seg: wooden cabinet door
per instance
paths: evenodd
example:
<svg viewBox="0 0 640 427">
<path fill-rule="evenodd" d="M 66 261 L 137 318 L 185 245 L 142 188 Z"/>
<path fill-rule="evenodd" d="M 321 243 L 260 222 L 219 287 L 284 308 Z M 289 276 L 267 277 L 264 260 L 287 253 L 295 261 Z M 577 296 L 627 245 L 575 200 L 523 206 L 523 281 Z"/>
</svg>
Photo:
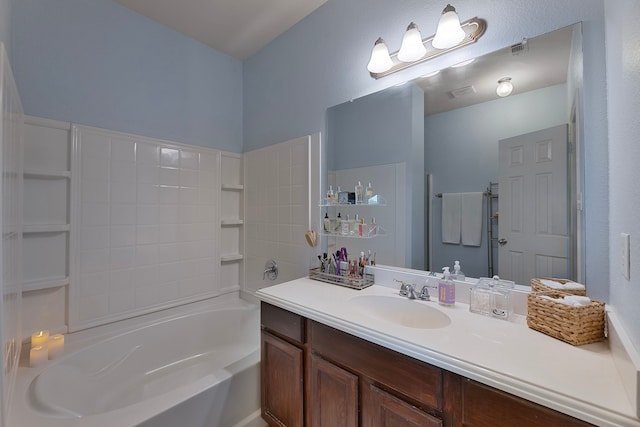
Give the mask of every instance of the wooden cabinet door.
<svg viewBox="0 0 640 427">
<path fill-rule="evenodd" d="M 351 373 L 326 361 L 318 356 L 311 355 L 310 382 L 310 401 L 309 406 L 311 414 L 311 427 L 358 427 L 358 377 Z"/>
<path fill-rule="evenodd" d="M 302 427 L 303 423 L 304 398 L 303 393 L 303 350 L 266 332 L 261 333 L 261 394 L 262 416 L 271 426 Z"/>
<path fill-rule="evenodd" d="M 372 384 L 368 384 L 363 387 L 362 403 L 362 413 L 363 427 L 442 427 L 442 420 L 432 416 L 384 391 L 376 387 Z"/>
</svg>

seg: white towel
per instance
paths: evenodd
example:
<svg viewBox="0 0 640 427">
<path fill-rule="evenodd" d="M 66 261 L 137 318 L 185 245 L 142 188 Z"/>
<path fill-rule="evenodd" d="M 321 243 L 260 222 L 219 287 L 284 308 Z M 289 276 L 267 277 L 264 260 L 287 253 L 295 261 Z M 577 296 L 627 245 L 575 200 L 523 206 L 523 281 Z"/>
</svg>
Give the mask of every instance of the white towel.
<svg viewBox="0 0 640 427">
<path fill-rule="evenodd" d="M 459 244 L 461 236 L 461 200 L 460 193 L 444 193 L 442 196 L 442 216 L 441 220 L 442 242 L 445 243 Z"/>
<path fill-rule="evenodd" d="M 470 192 L 468 193 L 461 193 L 461 234 L 462 244 L 466 246 L 480 246 L 482 240 L 483 218 L 483 192 Z"/>
<path fill-rule="evenodd" d="M 551 288 L 557 289 L 572 290 L 585 290 L 585 285 L 574 282 L 569 282 L 563 283 L 548 279 L 541 279 L 540 282 L 545 285 Z"/>
</svg>

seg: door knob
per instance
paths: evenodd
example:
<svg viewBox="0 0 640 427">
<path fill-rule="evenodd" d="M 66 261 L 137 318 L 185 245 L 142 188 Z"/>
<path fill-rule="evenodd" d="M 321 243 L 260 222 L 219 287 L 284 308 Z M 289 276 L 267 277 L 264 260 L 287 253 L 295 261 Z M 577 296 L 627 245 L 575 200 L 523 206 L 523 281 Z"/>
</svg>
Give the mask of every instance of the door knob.
<svg viewBox="0 0 640 427">
<path fill-rule="evenodd" d="M 498 241 L 499 245 L 503 246 L 504 245 L 507 243 L 507 240 L 503 238 L 500 238 Z"/>
</svg>

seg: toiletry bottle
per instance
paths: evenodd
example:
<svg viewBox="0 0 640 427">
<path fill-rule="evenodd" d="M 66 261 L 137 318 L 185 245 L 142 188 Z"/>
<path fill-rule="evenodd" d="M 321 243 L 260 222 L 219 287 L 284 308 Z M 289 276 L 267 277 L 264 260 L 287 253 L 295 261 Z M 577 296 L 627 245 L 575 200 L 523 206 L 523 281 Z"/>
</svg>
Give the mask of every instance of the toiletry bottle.
<svg viewBox="0 0 640 427">
<path fill-rule="evenodd" d="M 355 214 L 355 218 L 353 220 L 349 220 L 349 234 L 352 235 L 358 235 L 358 226 L 360 222 L 360 219 L 359 214 Z"/>
<path fill-rule="evenodd" d="M 325 216 L 323 220 L 323 224 L 324 232 L 327 233 L 331 233 L 331 224 L 329 216 L 328 218 L 328 213 L 325 213 Z"/>
<path fill-rule="evenodd" d="M 335 228 L 334 231 L 335 233 L 339 233 L 341 232 L 342 224 L 342 219 L 341 214 L 339 211 L 336 218 Z"/>
<path fill-rule="evenodd" d="M 376 218 L 374 217 L 373 216 L 371 222 L 369 225 L 368 235 L 371 236 L 376 236 L 377 234 L 377 227 Z"/>
<path fill-rule="evenodd" d="M 355 203 L 358 204 L 363 204 L 364 188 L 359 180 L 358 183 L 355 187 Z"/>
<path fill-rule="evenodd" d="M 444 278 L 439 281 L 438 286 L 438 300 L 440 304 L 445 305 L 455 305 L 455 283 L 451 280 L 450 275 L 449 267 L 443 267 L 444 274 Z"/>
<path fill-rule="evenodd" d="M 365 195 L 365 202 L 368 203 L 369 201 L 373 196 L 373 189 L 371 183 L 372 182 L 369 182 L 367 188 L 366 186 Z"/>
<path fill-rule="evenodd" d="M 349 235 L 350 225 L 350 221 L 349 216 L 350 215 L 346 214 L 345 218 L 341 223 L 341 234 L 344 235 Z"/>
<path fill-rule="evenodd" d="M 327 204 L 331 204 L 335 203 L 335 194 L 331 184 L 326 194 Z"/>
<path fill-rule="evenodd" d="M 461 271 L 460 262 L 456 260 L 454 264 L 454 271 L 452 277 L 455 280 L 461 281 L 465 281 L 466 277 L 464 273 Z"/>
<path fill-rule="evenodd" d="M 358 235 L 361 237 L 369 237 L 369 225 L 365 223 L 365 219 L 366 218 L 362 217 L 358 225 Z"/>
</svg>

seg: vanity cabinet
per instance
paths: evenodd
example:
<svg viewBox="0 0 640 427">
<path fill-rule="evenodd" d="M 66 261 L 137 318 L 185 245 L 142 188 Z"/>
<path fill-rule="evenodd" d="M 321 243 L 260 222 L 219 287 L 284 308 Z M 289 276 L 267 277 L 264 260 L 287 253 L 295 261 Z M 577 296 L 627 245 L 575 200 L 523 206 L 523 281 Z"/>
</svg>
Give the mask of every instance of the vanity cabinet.
<svg viewBox="0 0 640 427">
<path fill-rule="evenodd" d="M 263 302 L 261 306 L 262 328 L 262 415 L 270 426 L 300 427 L 304 426 L 317 427 L 513 427 L 583 427 L 592 425 L 566 415 L 493 388 L 325 325 Z"/>
</svg>

